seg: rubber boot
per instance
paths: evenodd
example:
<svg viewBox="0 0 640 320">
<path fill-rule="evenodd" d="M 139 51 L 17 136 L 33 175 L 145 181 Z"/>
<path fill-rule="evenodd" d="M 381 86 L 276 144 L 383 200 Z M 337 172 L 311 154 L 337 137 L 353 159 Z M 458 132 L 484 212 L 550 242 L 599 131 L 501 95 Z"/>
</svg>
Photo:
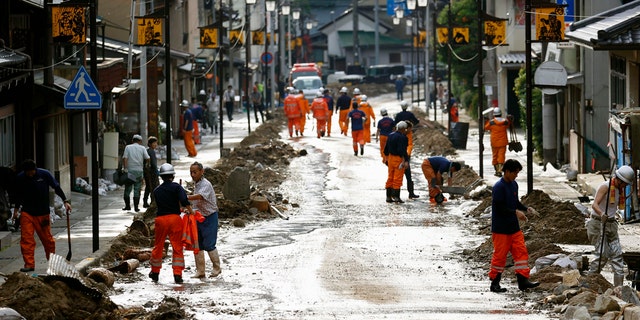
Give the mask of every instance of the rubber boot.
<svg viewBox="0 0 640 320">
<path fill-rule="evenodd" d="M 196 269 L 196 273 L 191 277 L 193 278 L 201 278 L 205 277 L 205 260 L 204 251 L 200 250 L 195 256 Z"/>
<path fill-rule="evenodd" d="M 213 270 L 210 276 L 211 277 L 216 277 L 220 275 L 221 273 L 221 268 L 219 255 L 217 249 L 213 249 L 215 250 L 209 251 L 207 252 L 213 264 Z"/>
<path fill-rule="evenodd" d="M 522 291 L 524 291 L 530 288 L 534 288 L 539 286 L 539 283 L 537 282 L 530 282 L 529 279 L 520 274 L 515 275 L 517 276 L 518 288 Z"/>
<path fill-rule="evenodd" d="M 501 273 L 498 273 L 496 277 L 492 280 L 490 287 L 490 291 L 492 292 L 501 293 L 505 292 L 508 290 L 506 288 L 502 288 L 499 283 L 501 280 Z"/>
<path fill-rule="evenodd" d="M 623 285 L 624 275 L 614 275 L 614 287 L 622 286 Z"/>
<path fill-rule="evenodd" d="M 183 283 L 183 280 L 181 275 L 175 274 L 174 275 L 174 282 L 179 284 Z"/>
<path fill-rule="evenodd" d="M 150 271 L 149 276 L 152 280 L 152 281 L 157 282 L 158 282 L 159 278 L 159 273 L 157 272 L 151 272 Z"/>
<path fill-rule="evenodd" d="M 392 198 L 392 190 L 394 190 L 390 188 L 386 188 L 386 201 L 387 203 L 391 203 L 395 201 Z"/>
<path fill-rule="evenodd" d="M 127 211 L 131 210 L 130 203 L 130 198 L 127 196 L 124 197 L 125 207 L 122 208 L 122 210 Z"/>
<path fill-rule="evenodd" d="M 135 212 L 139 212 L 140 211 L 139 206 L 140 198 L 138 197 L 134 197 L 133 199 L 134 204 L 134 208 Z"/>
<path fill-rule="evenodd" d="M 503 174 L 502 169 L 503 165 L 504 164 L 500 163 L 498 164 L 497 165 L 497 171 L 500 177 L 502 177 Z"/>
<path fill-rule="evenodd" d="M 409 193 L 409 199 L 416 199 L 420 197 L 414 193 L 414 184 L 412 180 L 411 182 L 407 182 L 407 189 Z"/>
<path fill-rule="evenodd" d="M 495 170 L 494 176 L 499 177 L 501 177 L 501 175 L 498 169 L 498 165 L 496 165 L 498 164 L 494 165 L 494 172 Z"/>
<path fill-rule="evenodd" d="M 394 202 L 399 203 L 404 203 L 404 202 L 400 197 L 400 189 L 392 189 L 392 198 Z"/>
</svg>

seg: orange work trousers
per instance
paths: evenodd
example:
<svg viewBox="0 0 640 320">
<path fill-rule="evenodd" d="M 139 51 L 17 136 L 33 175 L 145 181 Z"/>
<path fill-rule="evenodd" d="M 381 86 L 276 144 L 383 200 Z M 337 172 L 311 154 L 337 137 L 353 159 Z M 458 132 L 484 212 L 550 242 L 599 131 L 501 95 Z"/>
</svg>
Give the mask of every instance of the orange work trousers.
<svg viewBox="0 0 640 320">
<path fill-rule="evenodd" d="M 371 126 L 370 121 L 367 121 L 363 126 L 363 134 L 364 142 L 367 143 L 371 143 Z"/>
<path fill-rule="evenodd" d="M 529 279 L 530 271 L 528 264 L 528 253 L 525 242 L 524 236 L 521 230 L 512 234 L 504 234 L 492 233 L 492 240 L 494 249 L 489 274 L 490 279 L 495 279 L 498 273 L 502 273 L 505 268 L 508 253 L 511 253 L 514 263 L 514 270 L 516 274 L 519 274 Z"/>
<path fill-rule="evenodd" d="M 325 119 L 316 119 L 317 135 L 318 138 L 320 138 L 322 134 L 321 133 L 323 130 L 326 134 L 326 130 L 327 120 Z"/>
<path fill-rule="evenodd" d="M 504 164 L 505 160 L 506 148 L 506 146 L 502 146 L 500 147 L 496 146 L 492 146 L 492 164 L 495 165 L 500 164 Z"/>
<path fill-rule="evenodd" d="M 295 128 L 296 132 L 300 130 L 300 121 L 301 117 L 294 117 L 292 118 L 288 118 L 288 124 L 289 136 L 292 137 L 294 128 Z"/>
<path fill-rule="evenodd" d="M 390 154 L 388 157 L 388 161 L 387 165 L 388 169 L 388 178 L 385 185 L 385 188 L 401 189 L 403 180 L 404 173 L 405 169 L 404 168 L 399 168 L 400 164 L 405 160 L 401 156 L 395 155 Z"/>
<path fill-rule="evenodd" d="M 430 198 L 434 198 L 441 191 L 437 188 L 436 183 L 437 183 L 436 178 L 436 174 L 430 163 L 428 159 L 425 159 L 422 164 L 421 166 L 423 174 L 428 183 L 428 189 Z"/>
<path fill-rule="evenodd" d="M 331 110 L 327 120 L 327 136 L 329 137 L 331 133 L 331 129 L 332 119 L 333 114 L 331 112 Z"/>
<path fill-rule="evenodd" d="M 51 226 L 49 214 L 41 216 L 33 216 L 24 211 L 21 212 L 20 221 L 21 234 L 20 245 L 25 268 L 35 268 L 35 254 L 36 242 L 34 237 L 34 233 L 38 235 L 38 237 L 43 245 L 45 251 L 46 259 L 49 260 L 51 254 L 56 252 L 55 241 L 51 233 Z"/>
<path fill-rule="evenodd" d="M 195 144 L 201 144 L 201 139 L 199 127 L 199 122 L 198 120 L 194 120 L 192 121 L 193 125 L 193 139 Z"/>
<path fill-rule="evenodd" d="M 385 148 L 388 137 L 389 136 L 381 135 L 379 136 L 380 152 L 382 158 L 382 162 L 385 163 L 387 160 L 387 158 L 384 153 L 384 148 Z"/>
<path fill-rule="evenodd" d="M 303 135 L 305 126 L 306 124 L 306 119 L 307 115 L 305 114 L 303 114 L 299 119 L 299 130 L 301 135 Z"/>
<path fill-rule="evenodd" d="M 185 147 L 188 153 L 188 156 L 193 157 L 197 156 L 197 150 L 196 150 L 193 138 L 193 132 L 192 130 L 190 131 L 184 131 L 184 141 Z"/>
<path fill-rule="evenodd" d="M 363 130 L 357 130 L 353 131 L 352 129 L 352 138 L 353 150 L 357 152 L 358 150 L 358 143 L 360 146 L 364 146 L 365 143 L 363 135 Z"/>
<path fill-rule="evenodd" d="M 172 256 L 172 267 L 174 275 L 181 275 L 185 267 L 182 238 L 183 228 L 183 223 L 179 214 L 170 214 L 168 215 L 159 216 L 155 218 L 155 239 L 150 261 L 151 267 L 151 272 L 159 273 L 161 269 L 165 240 L 168 236 L 173 251 Z"/>
<path fill-rule="evenodd" d="M 340 110 L 339 113 L 339 125 L 341 129 L 341 133 L 345 135 L 346 136 L 347 135 L 348 125 L 347 121 L 348 121 L 347 117 L 350 110 L 348 109 L 344 110 Z"/>
</svg>

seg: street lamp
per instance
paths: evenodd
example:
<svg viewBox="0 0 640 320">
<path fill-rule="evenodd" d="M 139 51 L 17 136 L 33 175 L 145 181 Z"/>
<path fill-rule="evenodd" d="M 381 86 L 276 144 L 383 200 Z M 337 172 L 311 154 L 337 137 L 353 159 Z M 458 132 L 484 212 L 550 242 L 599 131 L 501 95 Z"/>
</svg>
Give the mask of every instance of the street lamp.
<svg viewBox="0 0 640 320">
<path fill-rule="evenodd" d="M 250 7 L 256 3 L 256 0 L 246 0 L 245 13 L 245 71 L 244 75 L 245 85 L 245 99 L 247 112 L 248 124 L 248 132 L 251 133 L 250 116 L 250 107 L 251 103 L 250 92 L 250 79 L 249 63 L 251 55 L 250 44 L 251 35 L 250 18 Z"/>
<path fill-rule="evenodd" d="M 276 4 L 276 0 L 266 0 L 266 10 L 269 12 L 273 12 L 275 9 Z"/>
<path fill-rule="evenodd" d="M 293 20 L 298 20 L 300 18 L 301 10 L 299 8 L 295 8 L 292 12 L 292 16 Z"/>
<path fill-rule="evenodd" d="M 429 93 L 430 90 L 429 85 L 429 71 L 430 67 L 429 60 L 429 44 L 426 40 L 425 47 L 425 88 L 424 97 L 426 105 L 425 111 L 426 109 L 427 118 L 429 115 L 429 108 L 430 104 Z M 425 8 L 425 24 L 424 22 L 425 29 L 425 33 L 426 31 L 427 22 L 430 16 L 429 13 L 428 0 L 417 0 L 418 7 Z M 434 101 L 434 114 L 435 112 L 435 103 Z M 435 76 L 434 78 L 434 84 L 435 82 Z M 433 40 L 435 41 L 435 36 Z"/>
<path fill-rule="evenodd" d="M 284 15 L 286 16 L 290 14 L 291 8 L 289 4 L 285 2 L 282 6 L 281 9 L 282 15 Z"/>
<path fill-rule="evenodd" d="M 406 3 L 408 9 L 410 10 L 414 10 L 416 7 L 416 0 L 407 0 Z"/>
<path fill-rule="evenodd" d="M 404 15 L 404 11 L 401 7 L 397 7 L 395 10 L 395 15 L 398 19 L 402 19 Z"/>
<path fill-rule="evenodd" d="M 419 8 L 420 7 L 426 7 L 428 2 L 428 0 L 417 0 Z"/>
<path fill-rule="evenodd" d="M 313 27 L 313 22 L 311 21 L 307 21 L 306 24 L 306 28 L 307 30 L 311 30 Z"/>
<path fill-rule="evenodd" d="M 393 17 L 393 24 L 395 25 L 399 25 L 400 22 L 400 18 L 397 17 Z"/>
</svg>

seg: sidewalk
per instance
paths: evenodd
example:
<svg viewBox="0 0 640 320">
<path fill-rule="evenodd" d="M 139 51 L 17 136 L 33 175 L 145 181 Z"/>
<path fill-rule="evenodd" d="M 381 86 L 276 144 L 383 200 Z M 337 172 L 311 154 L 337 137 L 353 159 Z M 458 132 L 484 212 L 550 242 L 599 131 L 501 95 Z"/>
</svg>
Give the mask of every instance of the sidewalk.
<svg viewBox="0 0 640 320">
<path fill-rule="evenodd" d="M 132 223 L 136 211 L 121 211 L 124 204 L 122 199 L 123 187 L 117 190 L 110 191 L 99 199 L 99 247 L 97 251 L 93 252 L 92 207 L 91 195 L 74 192 L 69 196 L 73 208 L 70 216 L 71 234 L 71 250 L 72 254 L 70 262 L 82 273 L 109 249 L 111 241 L 127 229 Z M 206 166 L 213 165 L 220 157 L 220 139 L 219 134 L 211 134 L 209 128 L 202 137 L 202 144 L 196 145 L 199 154 L 194 158 L 186 157 L 187 153 L 182 140 L 172 139 L 172 148 L 177 151 L 180 159 L 171 159 L 176 171 L 176 180 L 190 181 L 189 165 L 197 160 Z M 20 232 L 13 232 L 8 240 L 10 246 L 0 250 L 0 274 L 7 275 L 20 270 L 24 265 L 20 248 Z M 248 135 L 248 125 L 246 113 L 235 113 L 233 123 L 224 119 L 223 148 L 232 148 Z M 56 241 L 56 254 L 65 257 L 69 251 L 66 222 L 66 217 L 52 222 L 52 233 Z M 40 241 L 36 240 L 37 245 L 35 250 L 36 266 L 33 274 L 45 274 L 47 269 L 47 261 Z M 258 125 L 251 114 L 251 131 L 255 130 Z M 165 163 L 165 159 L 158 159 L 158 165 Z M 0 277 L 0 284 L 4 283 L 4 277 Z M 3 245 L 8 241 L 1 241 Z"/>
</svg>

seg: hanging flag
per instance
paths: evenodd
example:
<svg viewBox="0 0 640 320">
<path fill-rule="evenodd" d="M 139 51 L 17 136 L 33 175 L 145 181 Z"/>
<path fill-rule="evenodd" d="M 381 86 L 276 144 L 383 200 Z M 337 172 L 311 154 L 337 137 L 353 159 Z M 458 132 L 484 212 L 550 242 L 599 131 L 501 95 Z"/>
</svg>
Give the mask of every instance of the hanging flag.
<svg viewBox="0 0 640 320">
<path fill-rule="evenodd" d="M 448 28 L 446 27 L 438 27 L 437 29 L 436 27 L 437 39 L 438 43 L 441 44 L 446 44 L 448 41 Z"/>
<path fill-rule="evenodd" d="M 564 41 L 564 8 L 561 6 L 550 8 L 536 8 L 536 21 L 535 25 L 536 29 L 536 38 L 538 41 L 551 42 Z"/>
<path fill-rule="evenodd" d="M 52 6 L 52 37 L 54 42 L 59 43 L 63 43 L 82 44 L 86 43 L 86 20 L 85 7 L 71 6 Z"/>
<path fill-rule="evenodd" d="M 155 18 L 143 17 L 136 17 L 137 31 L 137 40 L 136 45 L 143 46 L 163 46 L 163 32 L 163 19 L 154 17 Z"/>
<path fill-rule="evenodd" d="M 254 45 L 263 45 L 265 44 L 264 37 L 264 31 L 260 30 L 258 31 L 252 31 L 252 42 L 250 42 Z"/>
<path fill-rule="evenodd" d="M 454 27 L 453 29 L 452 27 L 453 35 L 453 43 L 459 45 L 464 45 L 469 43 L 469 28 L 467 27 Z"/>
<path fill-rule="evenodd" d="M 492 46 L 507 45 L 506 40 L 506 20 L 502 20 L 498 21 L 484 21 L 484 27 L 485 45 Z"/>
<path fill-rule="evenodd" d="M 244 40 L 243 33 L 240 28 L 239 30 L 230 30 L 229 33 L 229 38 L 231 46 L 237 45 L 242 46 L 244 45 Z"/>
<path fill-rule="evenodd" d="M 414 47 L 420 48 L 424 48 L 426 45 L 426 31 L 422 30 L 419 30 L 418 35 L 417 34 L 414 38 Z"/>
<path fill-rule="evenodd" d="M 216 49 L 219 47 L 218 40 L 218 29 L 214 27 L 200 27 L 200 49 Z"/>
</svg>

